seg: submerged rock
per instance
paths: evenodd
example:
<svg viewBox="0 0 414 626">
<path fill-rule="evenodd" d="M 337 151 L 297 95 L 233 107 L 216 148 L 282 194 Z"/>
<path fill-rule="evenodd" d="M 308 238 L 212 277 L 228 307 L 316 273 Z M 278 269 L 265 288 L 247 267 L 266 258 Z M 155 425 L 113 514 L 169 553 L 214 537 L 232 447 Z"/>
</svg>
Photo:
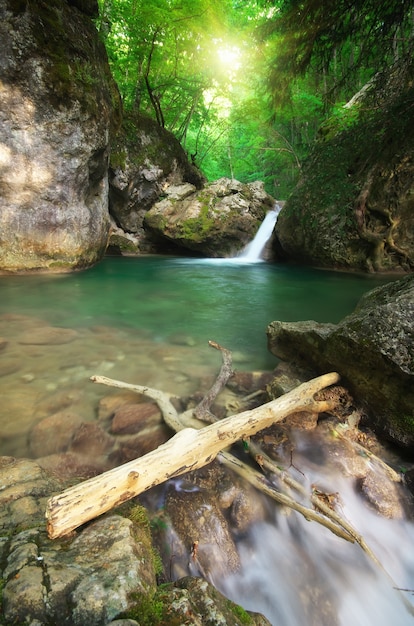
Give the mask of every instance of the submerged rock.
<svg viewBox="0 0 414 626">
<path fill-rule="evenodd" d="M 185 186 L 180 189 L 174 188 L 170 196 L 168 187 L 165 191 L 166 197 L 154 205 L 145 216 L 144 225 L 151 237 L 167 245 L 169 243 L 202 256 L 215 257 L 227 257 L 235 255 L 253 239 L 268 210 L 274 206 L 275 202 L 265 191 L 262 182 L 243 184 L 235 180 L 223 178 L 207 185 L 200 192 Z"/>
<path fill-rule="evenodd" d="M 269 350 L 283 360 L 290 360 L 306 366 L 319 373 L 338 371 L 343 381 L 357 400 L 363 404 L 369 416 L 369 424 L 376 430 L 398 444 L 414 450 L 414 334 L 413 330 L 414 308 L 414 275 L 404 278 L 373 290 L 362 297 L 354 312 L 337 325 L 316 323 L 311 321 L 292 323 L 273 321 L 267 329 Z"/>
</svg>

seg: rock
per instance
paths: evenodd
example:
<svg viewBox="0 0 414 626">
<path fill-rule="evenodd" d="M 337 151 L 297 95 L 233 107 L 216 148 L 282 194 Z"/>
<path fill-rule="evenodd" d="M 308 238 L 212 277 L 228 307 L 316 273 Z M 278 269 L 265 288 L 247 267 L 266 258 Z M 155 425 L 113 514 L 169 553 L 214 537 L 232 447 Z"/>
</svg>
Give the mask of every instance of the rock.
<svg viewBox="0 0 414 626">
<path fill-rule="evenodd" d="M 402 501 L 401 494 L 398 483 L 390 481 L 385 471 L 378 467 L 373 468 L 368 466 L 366 474 L 360 485 L 361 491 L 365 498 L 371 505 L 378 512 L 384 517 L 399 519 L 405 518 L 405 513 Z"/>
<path fill-rule="evenodd" d="M 224 596 L 206 581 L 200 578 L 186 577 L 176 582 L 168 593 L 168 600 L 169 606 L 168 613 L 169 623 L 173 623 L 174 618 L 178 623 L 193 626 L 203 626 L 207 624 L 213 626 L 240 626 L 240 624 L 250 624 L 254 626 L 271 626 L 267 619 L 259 614 L 245 611 Z"/>
<path fill-rule="evenodd" d="M 92 458 L 107 455 L 112 449 L 116 443 L 114 438 L 110 435 L 96 422 L 84 422 L 78 427 L 74 433 L 71 444 L 71 450 L 77 453 L 87 455 Z"/>
<path fill-rule="evenodd" d="M 125 518 L 113 515 L 92 523 L 72 541 L 68 541 L 59 548 L 47 538 L 43 530 L 33 529 L 15 534 L 8 547 L 7 565 L 2 575 L 6 581 L 3 591 L 4 615 L 8 623 L 22 622 L 30 618 L 37 618 L 42 623 L 70 623 L 76 626 L 103 626 L 128 608 L 131 593 L 146 594 L 155 592 L 155 575 L 153 561 L 147 558 L 150 545 L 149 533 Z"/>
<path fill-rule="evenodd" d="M 31 454 L 35 457 L 46 456 L 67 450 L 70 446 L 75 432 L 81 423 L 81 419 L 78 415 L 68 411 L 61 411 L 43 419 L 34 426 L 29 435 L 29 446 Z"/>
<path fill-rule="evenodd" d="M 19 527 L 39 525 L 44 527 L 44 513 L 47 499 L 51 493 L 59 491 L 63 488 L 64 483 L 46 472 L 34 461 L 23 459 L 18 460 L 12 457 L 0 457 L 0 484 L 2 488 L 0 492 L 0 529 L 3 534 L 11 534 Z"/>
<path fill-rule="evenodd" d="M 144 226 L 151 236 L 157 239 L 171 242 L 176 246 L 210 257 L 224 257 L 233 256 L 252 240 L 266 213 L 276 202 L 264 190 L 263 183 L 258 182 L 246 184 L 233 180 L 223 178 L 205 186 L 202 190 L 188 194 L 187 191 L 177 198 L 176 189 L 170 198 L 168 187 L 165 191 L 166 197 L 154 205 L 145 215 Z"/>
<path fill-rule="evenodd" d="M 125 405 L 117 410 L 113 417 L 110 430 L 114 435 L 127 434 L 134 434 L 138 432 L 151 422 L 156 425 L 162 423 L 162 418 L 161 413 L 158 407 L 155 403 L 145 402 L 139 404 Z"/>
<path fill-rule="evenodd" d="M 0 36 L 3 43 L 0 52 L 1 82 L 1 99 L 0 139 L 2 146 L 1 188 L 2 192 L 0 270 L 14 272 L 39 270 L 60 272 L 90 266 L 102 257 L 107 245 L 109 225 L 108 206 L 108 166 L 110 134 L 118 123 L 120 110 L 119 93 L 110 72 L 105 49 L 91 18 L 96 13 L 97 3 L 93 0 L 72 0 L 71 4 L 64 0 L 47 1 L 40 3 L 2 1 L 0 11 Z"/>
<path fill-rule="evenodd" d="M 119 408 L 128 405 L 137 404 L 143 402 L 142 396 L 134 392 L 123 390 L 116 393 L 108 395 L 99 400 L 98 413 L 99 420 L 106 421 L 110 420 Z"/>
<path fill-rule="evenodd" d="M 66 480 L 72 479 L 84 480 L 96 476 L 113 467 L 113 463 L 110 463 L 108 458 L 96 457 L 91 457 L 87 455 L 78 454 L 70 451 L 66 452 L 53 454 L 37 458 L 36 460 L 40 467 L 59 478 Z"/>
<path fill-rule="evenodd" d="M 137 435 L 123 436 L 121 441 L 119 441 L 119 463 L 124 463 L 142 456 L 155 449 L 170 439 L 172 434 L 170 429 L 164 423 L 150 424 L 142 428 Z"/>
<path fill-rule="evenodd" d="M 125 232 L 124 237 L 134 236 L 134 246 L 141 252 L 157 251 L 154 243 L 149 241 L 143 227 L 144 215 L 168 188 L 174 196 L 183 183 L 184 188 L 193 190 L 202 186 L 205 180 L 200 172 L 189 163 L 185 152 L 173 134 L 162 128 L 151 118 L 126 112 L 123 124 L 112 146 L 109 181 L 109 205 L 110 213 L 118 228 Z M 124 253 L 124 247 L 119 245 L 121 252 Z M 132 252 L 132 248 L 128 247 L 127 253 Z"/>
<path fill-rule="evenodd" d="M 46 534 L 44 515 L 47 499 L 54 493 L 60 492 L 68 485 L 42 469 L 37 462 L 0 456 L 0 530 L 0 571 L 2 591 L 1 620 L 4 624 L 27 623 L 33 626 L 45 626 L 49 624 L 70 624 L 74 626 L 101 626 L 111 623 L 121 626 L 136 626 L 149 613 L 154 619 L 150 623 L 160 623 L 161 615 L 165 623 L 208 624 L 238 625 L 244 623 L 260 626 L 270 626 L 262 616 L 247 612 L 231 602 L 204 580 L 189 578 L 156 589 L 155 559 L 148 520 L 145 509 L 138 505 L 125 505 L 122 512 L 130 518 L 115 514 L 105 515 L 61 540 L 49 540 Z"/>
<path fill-rule="evenodd" d="M 330 371 L 338 371 L 345 386 L 350 390 L 356 401 L 360 402 L 368 415 L 368 424 L 377 432 L 381 433 L 399 445 L 414 450 L 414 336 L 413 332 L 414 306 L 414 276 L 411 275 L 373 290 L 362 297 L 354 312 L 337 325 L 308 322 L 287 323 L 276 321 L 270 324 L 267 331 L 269 350 L 283 360 L 290 360 L 312 369 L 318 374 Z"/>
<path fill-rule="evenodd" d="M 72 342 L 79 336 L 76 330 L 63 328 L 51 327 L 40 327 L 24 333 L 18 338 L 18 343 L 25 345 L 60 345 Z"/>
<path fill-rule="evenodd" d="M 7 376 L 14 373 L 18 371 L 22 368 L 23 364 L 23 360 L 18 358 L 3 356 L 0 363 L 0 377 Z"/>
</svg>

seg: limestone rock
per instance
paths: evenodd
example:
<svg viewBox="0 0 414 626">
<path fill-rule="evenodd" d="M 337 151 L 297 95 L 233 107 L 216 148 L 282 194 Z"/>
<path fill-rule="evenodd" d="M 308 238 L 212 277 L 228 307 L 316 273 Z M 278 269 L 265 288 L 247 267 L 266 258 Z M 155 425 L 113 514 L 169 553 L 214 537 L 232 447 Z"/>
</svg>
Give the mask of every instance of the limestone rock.
<svg viewBox="0 0 414 626">
<path fill-rule="evenodd" d="M 414 448 L 414 335 L 413 330 L 414 308 L 414 276 L 412 275 L 373 290 L 362 297 L 354 312 L 337 325 L 321 324 L 312 321 L 294 323 L 272 322 L 267 329 L 269 350 L 283 360 L 290 360 L 311 368 L 318 373 L 337 370 L 354 397 L 363 404 L 369 414 L 369 423 L 376 431 L 384 434 L 397 443 L 408 448 Z"/>
<path fill-rule="evenodd" d="M 177 197 L 175 188 L 174 194 L 170 197 L 168 187 L 165 192 L 166 197 L 157 203 L 147 212 L 144 222 L 145 227 L 154 238 L 172 242 L 176 246 L 195 252 L 199 255 L 213 257 L 224 257 L 233 256 L 252 240 L 267 211 L 273 206 L 275 201 L 264 190 L 263 183 L 258 182 L 243 184 L 238 181 L 223 178 L 207 185 L 201 190 L 190 194 L 186 193 Z"/>
<path fill-rule="evenodd" d="M 0 456 L 0 575 L 2 591 L 1 622 L 5 624 L 29 623 L 35 626 L 46 626 L 50 624 L 70 624 L 74 626 L 102 626 L 110 623 L 131 626 L 141 623 L 142 607 L 161 607 L 164 623 L 211 624 L 235 626 L 242 622 L 260 626 L 270 626 L 266 619 L 259 615 L 247 612 L 231 602 L 204 580 L 189 577 L 167 587 L 156 588 L 155 561 L 148 521 L 143 507 L 127 505 L 124 511 L 130 518 L 115 514 L 108 514 L 60 540 L 49 540 L 46 534 L 44 515 L 47 499 L 54 493 L 61 492 L 67 485 L 41 468 L 37 462 Z"/>
<path fill-rule="evenodd" d="M 203 626 L 207 624 L 214 626 L 238 626 L 243 623 L 247 623 L 253 626 L 270 626 L 270 622 L 262 615 L 245 611 L 230 601 L 206 581 L 200 578 L 186 577 L 176 582 L 174 586 L 169 590 L 168 595 L 169 607 L 168 614 L 171 624 L 174 618 L 178 620 L 180 624 L 187 624 L 191 626 Z"/>
<path fill-rule="evenodd" d="M 0 124 L 1 168 L 0 182 L 2 205 L 0 220 L 0 270 L 13 272 L 37 270 L 62 271 L 90 266 L 102 257 L 107 245 L 109 225 L 108 206 L 108 167 L 110 131 L 120 109 L 118 92 L 110 73 L 105 50 L 90 16 L 98 11 L 95 0 L 57 0 L 34 3 L 5 1 L 0 6 L 0 36 L 2 43 L 0 54 Z"/>
<path fill-rule="evenodd" d="M 136 248 L 142 252 L 152 251 L 155 245 L 148 241 L 143 226 L 145 214 L 169 187 L 172 192 L 176 185 L 188 184 L 192 190 L 202 187 L 204 179 L 200 172 L 188 162 L 186 153 L 172 133 L 162 128 L 153 120 L 144 116 L 126 113 L 123 124 L 112 146 L 109 175 L 109 209 L 117 227 L 126 233 L 134 235 Z"/>
</svg>

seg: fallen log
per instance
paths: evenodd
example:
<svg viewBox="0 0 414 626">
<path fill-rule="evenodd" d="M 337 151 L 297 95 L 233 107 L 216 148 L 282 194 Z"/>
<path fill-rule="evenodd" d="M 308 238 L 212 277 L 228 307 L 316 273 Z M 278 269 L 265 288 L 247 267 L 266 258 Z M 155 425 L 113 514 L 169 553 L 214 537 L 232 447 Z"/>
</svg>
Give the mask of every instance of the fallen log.
<svg viewBox="0 0 414 626">
<path fill-rule="evenodd" d="M 48 535 L 51 539 L 66 535 L 86 522 L 102 514 L 153 487 L 171 478 L 201 467 L 211 462 L 218 453 L 240 439 L 249 437 L 283 419 L 294 412 L 307 410 L 319 413 L 332 409 L 332 401 L 315 400 L 314 395 L 319 391 L 339 381 L 338 373 L 329 373 L 302 384 L 283 396 L 253 409 L 226 418 L 197 430 L 193 428 L 183 428 L 167 442 L 144 456 L 67 489 L 61 493 L 50 498 L 47 504 L 46 513 Z M 165 394 L 145 387 L 131 385 L 103 377 L 96 376 L 91 379 L 99 383 L 131 389 L 150 396 L 163 405 L 163 409 L 168 412 L 170 404 L 170 417 L 173 424 L 178 428 L 180 422 L 174 408 Z"/>
</svg>

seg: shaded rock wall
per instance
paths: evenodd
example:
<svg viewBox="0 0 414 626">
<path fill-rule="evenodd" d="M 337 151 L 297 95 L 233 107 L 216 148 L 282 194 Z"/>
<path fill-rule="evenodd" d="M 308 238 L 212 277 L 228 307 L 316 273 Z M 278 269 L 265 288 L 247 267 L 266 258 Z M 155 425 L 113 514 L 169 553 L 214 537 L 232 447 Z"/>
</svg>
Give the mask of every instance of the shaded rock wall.
<svg viewBox="0 0 414 626">
<path fill-rule="evenodd" d="M 142 115 L 129 112 L 125 114 L 122 126 L 112 146 L 109 174 L 109 209 L 117 227 L 136 236 L 138 251 L 144 252 L 154 250 L 154 243 L 147 239 L 143 224 L 146 213 L 159 199 L 170 185 L 189 183 L 198 189 L 203 186 L 205 179 L 199 170 L 189 163 L 186 153 L 174 135 L 158 125 L 156 121 Z M 111 243 L 116 245 L 115 237 L 111 237 Z"/>
<path fill-rule="evenodd" d="M 107 167 L 112 119 L 116 125 L 120 106 L 118 92 L 109 71 L 105 49 L 98 36 L 90 16 L 97 13 L 97 2 L 67 2 L 60 0 L 32 3 L 24 1 L 2 0 L 0 7 L 0 34 L 2 45 L 0 53 L 0 193 L 2 200 L 0 219 L 0 271 L 54 270 L 58 271 L 89 266 L 101 258 L 106 248 L 109 228 Z"/>
<path fill-rule="evenodd" d="M 414 267 L 414 139 L 412 131 L 414 120 L 412 105 L 413 95 L 414 64 L 412 55 L 408 55 L 375 79 L 340 112 L 325 123 L 320 130 L 318 140 L 310 157 L 304 167 L 302 178 L 281 212 L 276 227 L 275 251 L 280 258 L 290 259 L 314 266 L 369 271 L 412 271 Z"/>
</svg>

